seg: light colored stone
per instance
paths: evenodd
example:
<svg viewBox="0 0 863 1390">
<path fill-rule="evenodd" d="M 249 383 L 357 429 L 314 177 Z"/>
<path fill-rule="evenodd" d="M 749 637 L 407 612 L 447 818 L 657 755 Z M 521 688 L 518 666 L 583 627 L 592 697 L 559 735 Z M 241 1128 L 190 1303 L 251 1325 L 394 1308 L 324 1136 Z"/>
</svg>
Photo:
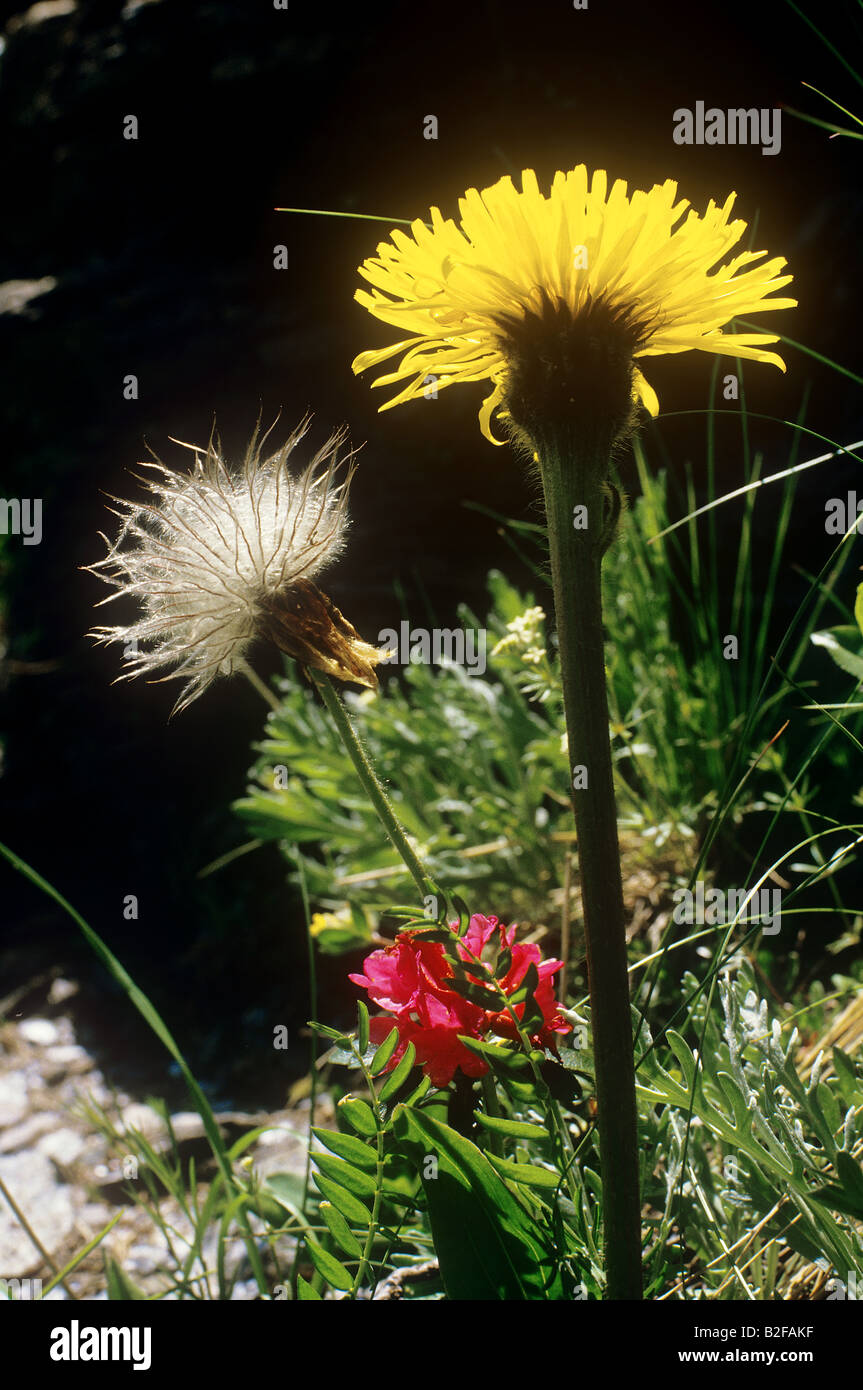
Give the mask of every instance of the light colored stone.
<svg viewBox="0 0 863 1390">
<path fill-rule="evenodd" d="M 28 1090 L 25 1077 L 19 1072 L 13 1072 L 4 1076 L 0 1074 L 0 1127 L 15 1125 L 25 1117 L 27 1109 Z"/>
<path fill-rule="evenodd" d="M 49 1252 L 55 1251 L 71 1232 L 75 1223 L 71 1188 L 59 1182 L 53 1165 L 47 1157 L 36 1152 L 0 1156 L 0 1176 L 40 1241 Z M 41 1266 L 43 1260 L 7 1204 L 3 1202 L 0 1206 L 0 1270 L 5 1278 L 22 1277 Z"/>
<path fill-rule="evenodd" d="M 77 1131 L 68 1127 L 63 1127 L 45 1135 L 36 1146 L 37 1150 L 59 1165 L 67 1166 L 73 1163 L 87 1148 L 87 1140 Z"/>
<path fill-rule="evenodd" d="M 30 1018 L 22 1021 L 18 1028 L 19 1036 L 25 1041 L 33 1045 L 48 1047 L 60 1041 L 59 1029 L 51 1020 L 36 1018 Z"/>
<path fill-rule="evenodd" d="M 62 1123 L 61 1118 L 54 1113 L 45 1111 L 31 1114 L 19 1124 L 3 1129 L 0 1133 L 0 1154 L 15 1152 L 31 1148 L 42 1137 Z"/>
</svg>

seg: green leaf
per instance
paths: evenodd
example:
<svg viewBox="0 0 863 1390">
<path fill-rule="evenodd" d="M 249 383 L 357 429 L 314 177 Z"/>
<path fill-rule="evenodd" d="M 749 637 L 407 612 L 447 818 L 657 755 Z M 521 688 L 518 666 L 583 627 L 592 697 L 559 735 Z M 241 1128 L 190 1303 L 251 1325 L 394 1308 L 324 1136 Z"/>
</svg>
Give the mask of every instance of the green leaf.
<svg viewBox="0 0 863 1390">
<path fill-rule="evenodd" d="M 511 967 L 512 961 L 512 952 L 509 948 L 505 948 L 499 954 L 494 972 L 495 979 L 499 980 L 505 977 Z"/>
<path fill-rule="evenodd" d="M 863 1195 L 848 1192 L 844 1187 L 833 1184 L 829 1184 L 814 1190 L 810 1194 L 813 1199 L 831 1209 L 852 1217 L 858 1220 L 863 1220 Z"/>
<path fill-rule="evenodd" d="M 313 1127 L 312 1133 L 324 1147 L 349 1162 L 360 1167 L 374 1170 L 377 1165 L 377 1152 L 368 1144 L 355 1136 Z"/>
<path fill-rule="evenodd" d="M 371 1219 L 369 1211 L 357 1197 L 339 1184 L 333 1181 L 321 1173 L 313 1173 L 312 1178 L 318 1188 L 327 1200 L 349 1220 L 356 1225 L 368 1227 Z"/>
<path fill-rule="evenodd" d="M 376 1183 L 373 1177 L 342 1159 L 325 1154 L 316 1153 L 312 1156 L 314 1163 L 321 1172 L 357 1195 L 364 1197 L 373 1196 L 376 1190 Z"/>
<path fill-rule="evenodd" d="M 365 1053 L 369 1045 L 369 1015 L 367 1007 L 362 1001 L 358 1001 L 357 1007 L 358 1019 L 358 1049 L 361 1055 Z"/>
<path fill-rule="evenodd" d="M 320 1214 L 337 1244 L 346 1255 L 357 1260 L 362 1259 L 362 1247 L 341 1213 L 327 1201 L 320 1205 Z"/>
<path fill-rule="evenodd" d="M 423 1184 L 436 1251 L 447 1296 L 454 1300 L 511 1300 L 560 1299 L 563 1295 L 562 1282 L 554 1258 L 550 1233 L 543 1229 L 510 1191 L 484 1155 L 474 1144 L 432 1116 L 399 1106 L 392 1121 L 397 1138 L 416 1164 Z M 437 1160 L 435 1174 L 427 1161 L 432 1154 Z"/>
<path fill-rule="evenodd" d="M 399 1043 L 399 1034 L 398 1027 L 394 1026 L 393 1028 L 374 1053 L 370 1065 L 371 1075 L 376 1076 L 382 1072 L 390 1060 Z"/>
<path fill-rule="evenodd" d="M 382 1103 L 387 1101 L 398 1091 L 409 1075 L 413 1067 L 416 1053 L 415 1045 L 411 1042 L 407 1045 L 404 1055 L 381 1088 L 378 1098 Z"/>
<path fill-rule="evenodd" d="M 352 1051 L 352 1041 L 349 1036 L 337 1030 L 314 1021 L 310 1020 L 307 1025 L 317 1033 L 333 1041 L 336 1045 L 345 1050 Z"/>
<path fill-rule="evenodd" d="M 402 1103 L 407 1106 L 412 1106 L 425 1097 L 428 1092 L 432 1089 L 432 1084 L 430 1079 L 427 1075 L 423 1075 L 419 1084 L 409 1095 L 405 1097 Z"/>
<path fill-rule="evenodd" d="M 330 1253 L 323 1248 L 313 1237 L 307 1235 L 306 1244 L 310 1257 L 318 1271 L 332 1287 L 343 1290 L 351 1290 L 353 1283 L 353 1277 L 345 1267 Z"/>
<path fill-rule="evenodd" d="M 454 939 L 453 934 L 449 929 L 440 927 L 436 925 L 419 927 L 412 930 L 412 937 L 427 942 L 433 942 L 452 945 Z"/>
<path fill-rule="evenodd" d="M 863 680 L 863 657 L 848 650 L 838 642 L 832 631 L 827 630 L 811 633 L 811 642 L 815 645 L 824 647 L 837 665 L 848 674 L 859 680 Z M 855 603 L 855 617 L 858 607 Z"/>
<path fill-rule="evenodd" d="M 299 1301 L 323 1301 L 320 1294 L 316 1291 L 311 1283 L 304 1279 L 302 1275 L 297 1275 L 297 1295 Z"/>
<path fill-rule="evenodd" d="M 518 988 L 508 996 L 508 1000 L 511 1005 L 521 1004 L 532 998 L 539 983 L 538 971 L 535 963 L 531 962 L 526 971 Z"/>
<path fill-rule="evenodd" d="M 492 1153 L 486 1155 L 493 1167 L 504 1177 L 522 1185 L 550 1190 L 560 1188 L 561 1180 L 559 1173 L 531 1164 L 525 1164 L 499 1158 Z"/>
<path fill-rule="evenodd" d="M 367 1136 L 375 1136 L 378 1128 L 374 1112 L 367 1103 L 357 1098 L 346 1098 L 341 1101 L 337 1107 L 337 1116 L 343 1117 L 352 1128 L 359 1134 Z"/>
<path fill-rule="evenodd" d="M 464 936 L 469 926 L 471 914 L 470 910 L 462 898 L 456 894 L 450 894 L 450 900 L 454 908 L 459 915 L 458 937 Z"/>
<path fill-rule="evenodd" d="M 488 1115 L 479 1110 L 475 1110 L 474 1115 L 481 1126 L 490 1131 L 503 1134 L 515 1138 L 542 1140 L 548 1140 L 548 1131 L 542 1126 L 526 1122 L 521 1122 L 506 1118 Z"/>
<path fill-rule="evenodd" d="M 462 980 L 454 977 L 447 981 L 448 987 L 472 1003 L 483 1009 L 489 1009 L 496 1013 L 502 1010 L 503 1002 L 499 993 L 469 979 Z"/>
<path fill-rule="evenodd" d="M 286 1172 L 277 1172 L 267 1176 L 263 1184 L 263 1189 L 272 1193 L 278 1202 L 295 1216 L 301 1218 L 305 1184 L 302 1175 Z"/>
<path fill-rule="evenodd" d="M 832 1055 L 833 1063 L 844 1104 L 848 1107 L 860 1105 L 863 1100 L 863 1079 L 858 1075 L 852 1060 L 837 1044 L 832 1047 Z"/>
<path fill-rule="evenodd" d="M 105 1266 L 108 1300 L 113 1301 L 123 1301 L 136 1300 L 147 1301 L 147 1295 L 137 1287 L 113 1257 L 106 1255 Z"/>
<path fill-rule="evenodd" d="M 854 616 L 862 634 L 863 632 L 863 582 L 858 586 L 854 610 Z"/>
</svg>

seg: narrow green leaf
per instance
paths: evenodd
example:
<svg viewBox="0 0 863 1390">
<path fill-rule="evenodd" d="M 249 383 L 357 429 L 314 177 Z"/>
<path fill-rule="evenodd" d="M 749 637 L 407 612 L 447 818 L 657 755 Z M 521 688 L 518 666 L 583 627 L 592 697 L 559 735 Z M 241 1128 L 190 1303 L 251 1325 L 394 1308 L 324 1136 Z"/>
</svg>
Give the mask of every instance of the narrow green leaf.
<svg viewBox="0 0 863 1390">
<path fill-rule="evenodd" d="M 549 1190 L 556 1189 L 562 1184 L 559 1173 L 531 1164 L 525 1164 L 499 1158 L 490 1152 L 485 1156 L 501 1176 L 525 1186 Z"/>
<path fill-rule="evenodd" d="M 360 1056 L 364 1054 L 365 1050 L 368 1046 L 368 1010 L 360 999 L 357 1002 L 357 1048 L 359 1046 Z"/>
<path fill-rule="evenodd" d="M 371 1107 L 364 1101 L 357 1098 L 346 1098 L 341 1101 L 337 1108 L 337 1115 L 342 1116 L 353 1129 L 359 1134 L 371 1137 L 376 1135 L 378 1128 L 375 1115 Z"/>
<path fill-rule="evenodd" d="M 833 1063 L 844 1104 L 848 1107 L 860 1105 L 863 1100 L 863 1079 L 858 1075 L 852 1060 L 837 1044 L 832 1047 L 832 1055 Z"/>
<path fill-rule="evenodd" d="M 139 1289 L 113 1257 L 106 1256 L 105 1264 L 107 1292 L 109 1301 L 126 1301 L 137 1300 L 146 1301 L 147 1295 Z"/>
<path fill-rule="evenodd" d="M 468 929 L 471 915 L 470 910 L 461 897 L 456 894 L 452 894 L 450 900 L 459 915 L 458 937 L 463 937 Z"/>
<path fill-rule="evenodd" d="M 312 1020 L 310 1020 L 307 1025 L 317 1033 L 333 1041 L 338 1046 L 347 1051 L 352 1051 L 352 1046 L 350 1037 L 342 1032 Z"/>
<path fill-rule="evenodd" d="M 359 1226 L 368 1227 L 371 1219 L 369 1211 L 357 1197 L 339 1184 L 331 1180 L 321 1173 L 312 1173 L 313 1181 L 326 1199 L 350 1221 Z"/>
<path fill-rule="evenodd" d="M 515 1138 L 542 1140 L 548 1140 L 548 1131 L 542 1126 L 526 1122 L 521 1122 L 503 1117 L 492 1116 L 475 1109 L 474 1114 L 476 1119 L 483 1128 Z"/>
<path fill-rule="evenodd" d="M 376 1190 L 375 1178 L 342 1159 L 325 1154 L 314 1153 L 313 1162 L 321 1172 L 357 1195 L 362 1196 L 373 1196 Z"/>
<path fill-rule="evenodd" d="M 327 1251 L 312 1237 L 307 1235 L 306 1244 L 309 1255 L 318 1271 L 332 1287 L 343 1290 L 350 1290 L 353 1284 L 353 1277 L 344 1265 L 335 1258 L 331 1253 Z"/>
<path fill-rule="evenodd" d="M 478 1007 L 498 1012 L 502 1010 L 503 1002 L 499 994 L 491 989 L 467 979 L 463 980 L 454 977 L 447 981 L 448 987 Z"/>
<path fill-rule="evenodd" d="M 422 1079 L 414 1091 L 404 1098 L 403 1104 L 407 1106 L 413 1106 L 423 1099 L 432 1088 L 432 1084 L 430 1079 L 427 1075 L 423 1075 Z"/>
<path fill-rule="evenodd" d="M 506 948 L 499 953 L 494 973 L 495 978 L 499 980 L 505 977 L 511 967 L 512 961 L 512 951 L 508 948 Z"/>
<path fill-rule="evenodd" d="M 398 1027 L 394 1026 L 375 1052 L 370 1063 L 371 1075 L 376 1076 L 382 1072 L 390 1060 L 399 1043 L 399 1034 Z"/>
<path fill-rule="evenodd" d="M 43 1299 L 72 1272 L 83 1259 L 92 1252 L 125 1214 L 125 1209 L 121 1208 L 100 1232 L 74 1254 L 70 1260 L 44 1287 L 42 1293 Z"/>
<path fill-rule="evenodd" d="M 363 1168 L 375 1170 L 377 1164 L 377 1152 L 370 1145 L 355 1136 L 313 1127 L 312 1133 L 324 1147 L 350 1163 Z"/>
<path fill-rule="evenodd" d="M 814 1200 L 826 1206 L 830 1209 L 852 1217 L 858 1220 L 863 1220 L 863 1198 L 854 1194 L 850 1194 L 843 1188 L 833 1184 L 829 1184 L 814 1190 L 809 1194 Z"/>
<path fill-rule="evenodd" d="M 362 1249 L 356 1237 L 351 1230 L 342 1214 L 328 1202 L 323 1202 L 320 1207 L 320 1214 L 337 1244 L 349 1258 L 362 1259 Z"/>
<path fill-rule="evenodd" d="M 839 643 L 831 631 L 827 630 L 812 633 L 810 639 L 813 644 L 824 647 L 837 665 L 848 674 L 859 680 L 863 679 L 863 657 L 848 650 Z"/>
<path fill-rule="evenodd" d="M 379 1101 L 385 1102 L 396 1093 L 407 1078 L 413 1068 L 416 1052 L 415 1045 L 411 1042 L 407 1046 L 403 1056 L 383 1085 L 379 1093 Z"/>
<path fill-rule="evenodd" d="M 304 1279 L 302 1275 L 297 1275 L 297 1295 L 299 1301 L 323 1301 L 320 1294 L 316 1291 L 311 1283 Z"/>
<path fill-rule="evenodd" d="M 436 926 L 424 926 L 412 929 L 412 937 L 421 939 L 422 941 L 435 942 L 443 944 L 452 944 L 453 940 L 453 934 L 449 929 L 440 927 Z"/>
<path fill-rule="evenodd" d="M 517 990 L 508 996 L 509 1004 L 514 1005 L 522 1003 L 533 997 L 539 982 L 538 970 L 535 963 L 531 962 L 526 971 Z"/>
</svg>

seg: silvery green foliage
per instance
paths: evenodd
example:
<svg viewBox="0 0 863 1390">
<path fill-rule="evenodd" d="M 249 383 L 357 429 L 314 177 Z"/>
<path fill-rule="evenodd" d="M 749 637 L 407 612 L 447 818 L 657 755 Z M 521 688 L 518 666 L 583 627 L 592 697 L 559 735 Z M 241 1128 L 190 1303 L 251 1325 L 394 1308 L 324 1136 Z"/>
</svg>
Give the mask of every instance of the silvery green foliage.
<svg viewBox="0 0 863 1390">
<path fill-rule="evenodd" d="M 649 1121 L 667 1120 L 660 1143 L 665 1170 L 667 1216 L 681 1202 L 695 1214 L 699 1204 L 721 1222 L 726 1243 L 731 1243 L 734 1232 L 767 1217 L 761 1241 L 776 1237 L 810 1261 L 825 1260 L 843 1279 L 849 1271 L 863 1272 L 863 1245 L 857 1227 L 863 1212 L 863 1188 L 856 1118 L 863 1106 L 863 1076 L 839 1047 L 832 1050 L 833 1075 L 824 1079 L 824 1058 L 819 1056 L 806 1081 L 795 1068 L 796 1028 L 785 1034 L 742 970 L 725 972 L 717 982 L 723 1015 L 702 993 L 692 1009 L 694 1033 L 702 1045 L 696 1050 L 674 1029 L 641 1059 L 637 1079 L 640 1099 L 655 1107 Z M 692 974 L 684 978 L 684 998 L 691 998 L 699 987 Z M 694 1132 L 703 1125 L 714 1138 L 711 1146 Z M 729 1155 L 733 1162 L 734 1182 L 726 1181 Z"/>
</svg>

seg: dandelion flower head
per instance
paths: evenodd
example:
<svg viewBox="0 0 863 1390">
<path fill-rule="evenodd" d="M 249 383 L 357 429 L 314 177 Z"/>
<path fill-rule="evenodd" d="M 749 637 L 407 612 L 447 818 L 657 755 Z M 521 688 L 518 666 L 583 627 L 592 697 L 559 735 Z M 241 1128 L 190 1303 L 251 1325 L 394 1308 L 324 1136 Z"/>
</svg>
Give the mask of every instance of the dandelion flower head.
<svg viewBox="0 0 863 1390">
<path fill-rule="evenodd" d="M 555 174 L 549 195 L 542 194 L 534 170 L 523 171 L 521 191 L 508 176 L 482 191 L 472 188 L 460 200 L 459 224 L 432 207 L 429 222 L 412 221 L 409 234 L 397 229 L 359 269 L 372 290 L 358 289 L 355 298 L 373 315 L 400 330 L 399 342 L 359 354 L 352 366 L 356 373 L 400 357 L 397 367 L 374 381 L 375 386 L 400 385 L 399 390 L 381 409 L 424 395 L 432 378 L 437 390 L 459 382 L 488 381 L 493 385 L 480 410 L 481 431 L 493 444 L 492 417 L 497 410 L 504 421 L 513 414 L 514 364 L 534 347 L 544 359 L 554 336 L 563 341 L 554 349 L 571 383 L 598 342 L 617 349 L 625 369 L 627 395 L 657 415 L 659 399 L 632 359 L 655 354 L 701 350 L 771 363 L 785 370 L 781 357 L 765 348 L 777 335 L 722 331 L 733 317 L 794 306 L 797 300 L 769 297 L 791 281 L 784 258 L 765 259 L 766 251 L 744 251 L 724 260 L 746 231 L 746 221 L 729 219 L 736 194 L 698 214 L 678 194 L 675 180 L 627 195 L 627 183 L 617 179 L 609 190 L 607 173 L 580 167 Z M 586 369 L 586 401 L 595 390 L 598 373 Z"/>
</svg>

